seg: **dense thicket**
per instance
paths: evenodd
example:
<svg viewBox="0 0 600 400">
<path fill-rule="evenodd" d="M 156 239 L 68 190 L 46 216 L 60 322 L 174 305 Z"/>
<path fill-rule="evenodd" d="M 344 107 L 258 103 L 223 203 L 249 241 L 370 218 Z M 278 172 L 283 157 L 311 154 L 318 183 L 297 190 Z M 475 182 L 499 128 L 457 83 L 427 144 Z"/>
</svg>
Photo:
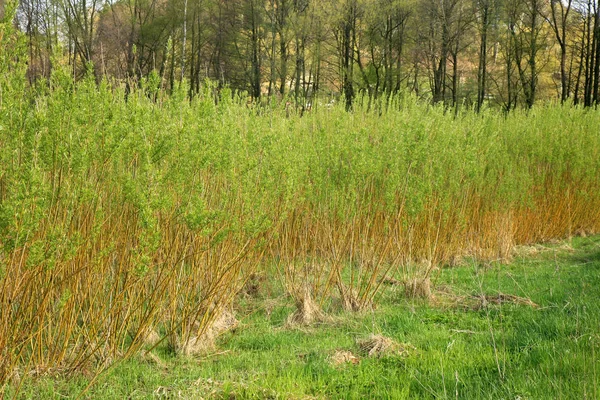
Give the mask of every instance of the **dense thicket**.
<svg viewBox="0 0 600 400">
<path fill-rule="evenodd" d="M 138 86 L 142 79 L 151 76 L 154 85 L 171 90 L 183 78 L 189 82 L 189 94 L 199 93 L 206 78 L 246 91 L 253 98 L 290 95 L 301 108 L 311 107 L 316 93 L 328 99 L 341 98 L 349 109 L 358 93 L 366 94 L 370 100 L 396 93 L 411 93 L 451 106 L 474 105 L 477 110 L 488 103 L 510 110 L 521 104 L 530 108 L 538 98 L 555 98 L 588 106 L 597 103 L 600 68 L 600 22 L 597 0 L 337 0 L 331 1 L 291 0 L 20 0 L 16 24 L 26 34 L 30 60 L 29 76 L 32 81 L 48 76 L 56 63 L 69 64 L 74 78 L 81 78 L 93 64 L 98 79 L 105 76 Z"/>
<path fill-rule="evenodd" d="M 221 321 L 250 273 L 263 270 L 278 275 L 298 308 L 294 321 L 311 322 L 328 306 L 357 311 L 371 307 L 384 277 L 393 271 L 411 287 L 430 280 L 440 266 L 465 259 L 509 259 L 514 245 L 600 231 L 600 114 L 589 108 L 545 104 L 507 114 L 492 110 L 450 113 L 442 102 L 447 97 L 446 84 L 438 87 L 440 105 L 395 93 L 394 85 L 405 75 L 383 75 L 382 88 L 360 97 L 365 101 L 316 107 L 309 113 L 273 102 L 249 103 L 246 95 L 212 81 L 174 83 L 169 92 L 160 90 L 162 71 L 144 73 L 140 60 L 148 47 L 132 46 L 135 78 L 124 69 L 126 85 L 114 85 L 81 59 L 97 50 L 86 50 L 85 35 L 73 43 L 70 65 L 53 52 L 51 74 L 38 85 L 31 85 L 32 66 L 38 65 L 30 43 L 9 24 L 0 24 L 0 338 L 0 397 L 6 385 L 42 373 L 99 372 L 117 360 L 163 344 L 176 352 L 188 354 L 210 347 L 216 322 Z M 347 101 L 353 100 L 354 73 L 362 73 L 357 61 L 354 12 L 346 14 L 335 37 L 351 46 L 339 56 L 345 61 L 342 76 Z M 185 76 L 189 58 L 162 60 L 167 75 Z M 526 63 L 514 73 L 533 93 L 539 86 L 528 81 L 539 64 Z M 311 69 L 309 42 L 292 37 L 307 58 L 289 70 Z M 301 75 L 296 94 L 303 105 L 309 89 Z M 262 69 L 238 69 L 262 83 Z M 89 69 L 81 79 L 73 79 L 80 65 Z M 176 42 L 172 35 L 168 48 L 172 56 Z M 219 62 L 225 78 L 227 63 Z M 264 24 L 256 11 L 256 26 Z"/>
<path fill-rule="evenodd" d="M 407 282 L 429 282 L 438 267 L 468 257 L 491 260 L 508 259 L 514 245 L 600 230 L 600 135 L 600 113 L 587 109 L 555 106 L 513 111 L 508 117 L 491 110 L 452 117 L 441 107 L 392 96 L 383 115 L 357 103 L 349 114 L 343 104 L 315 109 L 302 117 L 292 110 L 249 106 L 245 97 L 223 90 L 216 105 L 214 89 L 207 86 L 190 102 L 184 85 L 169 95 L 148 96 L 151 80 L 143 80 L 141 89 L 132 88 L 129 95 L 89 76 L 75 85 L 68 71 L 55 70 L 50 79 L 50 89 L 33 97 L 16 74 L 1 75 L 0 134 L 0 394 L 3 384 L 44 373 L 94 373 L 157 342 L 183 354 L 210 346 L 211 327 L 235 300 L 236 294 L 253 271 L 277 271 L 301 313 L 294 319 L 309 323 L 333 300 L 346 309 L 356 311 L 371 307 L 385 274 L 394 272 Z"/>
</svg>

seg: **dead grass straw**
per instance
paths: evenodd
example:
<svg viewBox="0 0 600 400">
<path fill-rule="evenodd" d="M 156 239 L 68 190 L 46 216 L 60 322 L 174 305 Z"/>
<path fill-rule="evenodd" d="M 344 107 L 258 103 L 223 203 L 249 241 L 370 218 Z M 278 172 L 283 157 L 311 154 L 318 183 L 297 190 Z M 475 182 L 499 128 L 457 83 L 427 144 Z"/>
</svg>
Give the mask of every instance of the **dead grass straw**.
<svg viewBox="0 0 600 400">
<path fill-rule="evenodd" d="M 363 354 L 369 357 L 396 356 L 405 356 L 416 349 L 412 345 L 399 343 L 388 337 L 381 335 L 372 334 L 368 338 L 362 339 L 358 339 L 356 342 L 361 354 Z"/>
</svg>

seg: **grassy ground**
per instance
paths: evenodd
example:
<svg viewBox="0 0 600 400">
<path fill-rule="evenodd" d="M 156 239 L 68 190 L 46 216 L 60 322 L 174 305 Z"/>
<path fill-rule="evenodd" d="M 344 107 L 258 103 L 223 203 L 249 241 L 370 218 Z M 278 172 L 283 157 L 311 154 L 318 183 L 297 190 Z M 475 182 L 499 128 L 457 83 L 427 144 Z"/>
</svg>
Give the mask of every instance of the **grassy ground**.
<svg viewBox="0 0 600 400">
<path fill-rule="evenodd" d="M 400 287 L 388 286 L 376 311 L 357 315 L 332 312 L 332 322 L 306 328 L 286 327 L 286 318 L 293 310 L 292 302 L 281 294 L 276 277 L 269 277 L 259 283 L 258 294 L 246 295 L 239 303 L 238 316 L 245 315 L 236 331 L 221 338 L 219 349 L 204 358 L 173 357 L 164 349 L 159 349 L 157 359 L 134 359 L 121 363 L 102 376 L 84 397 L 113 399 L 170 398 L 213 398 L 234 399 L 257 398 L 385 398 L 540 399 L 555 398 L 598 399 L 600 394 L 600 237 L 576 238 L 569 242 L 520 249 L 511 265 L 468 263 L 464 266 L 442 269 L 436 282 L 436 297 L 433 301 L 406 300 Z M 89 381 L 82 376 L 66 380 L 56 377 L 42 378 L 24 386 L 19 396 L 25 398 L 66 398 L 81 392 Z M 403 350 L 375 357 L 362 353 L 356 341 L 378 333 L 395 340 Z M 339 350 L 350 351 L 357 359 L 336 365 L 331 361 Z M 481 300 L 481 294 L 489 295 L 487 303 Z M 529 298 L 537 307 L 522 302 Z"/>
</svg>

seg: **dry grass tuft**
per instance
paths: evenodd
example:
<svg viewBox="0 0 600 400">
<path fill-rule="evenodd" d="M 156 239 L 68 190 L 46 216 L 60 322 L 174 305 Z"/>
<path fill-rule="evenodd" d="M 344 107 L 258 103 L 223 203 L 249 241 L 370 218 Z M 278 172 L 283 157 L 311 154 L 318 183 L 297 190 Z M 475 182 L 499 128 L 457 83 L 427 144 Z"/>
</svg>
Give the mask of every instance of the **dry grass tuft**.
<svg viewBox="0 0 600 400">
<path fill-rule="evenodd" d="M 493 304 L 500 305 L 508 303 L 512 304 L 528 306 L 534 308 L 539 308 L 539 305 L 533 302 L 531 299 L 509 294 L 499 293 L 495 295 L 490 295 L 474 296 L 478 300 L 475 306 L 478 308 L 484 308 L 489 304 Z"/>
<path fill-rule="evenodd" d="M 225 332 L 235 329 L 239 325 L 239 321 L 235 318 L 234 314 L 226 310 L 221 313 L 215 320 L 198 335 L 190 336 L 188 340 L 179 344 L 178 352 L 188 356 L 203 355 L 215 349 L 216 345 L 216 339 Z"/>
<path fill-rule="evenodd" d="M 446 266 L 451 267 L 464 267 L 468 265 L 469 265 L 469 258 L 472 258 L 472 255 L 466 254 L 467 253 L 463 254 L 454 254 L 448 261 L 446 265 Z"/>
<path fill-rule="evenodd" d="M 223 382 L 214 380 L 210 378 L 204 379 L 206 378 L 199 378 L 192 386 L 204 394 L 209 396 L 209 398 L 215 398 L 218 394 L 222 393 Z"/>
<path fill-rule="evenodd" d="M 428 277 L 423 279 L 416 278 L 408 280 L 404 282 L 405 295 L 409 298 L 418 298 L 430 300 L 432 297 L 431 282 Z"/>
<path fill-rule="evenodd" d="M 182 390 L 179 390 L 174 388 L 163 386 L 158 386 L 153 392 L 152 398 L 165 399 L 177 399 L 184 398 L 183 395 Z"/>
<path fill-rule="evenodd" d="M 334 354 L 329 357 L 329 363 L 335 367 L 338 367 L 350 364 L 356 365 L 360 363 L 360 358 L 356 356 L 351 352 L 346 350 L 337 350 Z"/>
<path fill-rule="evenodd" d="M 309 288 L 305 287 L 301 293 L 297 293 L 295 297 L 296 311 L 288 317 L 287 325 L 310 325 L 314 323 L 327 321 L 328 319 L 319 306 L 313 299 Z"/>
<path fill-rule="evenodd" d="M 533 245 L 526 245 L 516 246 L 513 250 L 514 255 L 520 257 L 529 257 L 537 255 L 547 249 L 546 247 L 540 244 L 535 244 Z"/>
<path fill-rule="evenodd" d="M 379 357 L 391 355 L 407 356 L 410 352 L 415 350 L 414 346 L 407 344 L 401 344 L 390 338 L 380 335 L 374 335 L 374 334 L 365 339 L 360 339 L 356 342 L 361 352 L 362 353 L 370 357 Z"/>
<path fill-rule="evenodd" d="M 554 246 L 550 246 L 542 244 L 527 245 L 517 246 L 513 249 L 513 254 L 520 257 L 530 257 L 549 252 L 554 251 L 558 251 L 570 253 L 575 251 L 571 244 L 569 242 L 553 240 L 548 243 L 555 245 Z"/>
<path fill-rule="evenodd" d="M 158 333 L 155 329 L 149 328 L 148 328 L 143 332 L 142 336 L 144 344 L 151 347 L 155 346 L 161 339 L 160 335 Z"/>
<path fill-rule="evenodd" d="M 590 230 L 588 230 L 584 228 L 580 228 L 574 232 L 574 236 L 585 238 L 589 236 L 594 234 L 594 232 Z"/>
<path fill-rule="evenodd" d="M 570 243 L 566 242 L 564 242 L 559 246 L 554 249 L 555 250 L 563 252 L 571 253 L 575 252 L 575 250 Z"/>
<path fill-rule="evenodd" d="M 444 307 L 459 308 L 476 311 L 488 307 L 490 304 L 495 305 L 512 304 L 532 307 L 538 309 L 539 305 L 528 298 L 504 293 L 490 294 L 472 295 L 468 294 L 464 295 L 457 295 L 448 287 L 439 287 L 435 294 L 436 305 Z"/>
<path fill-rule="evenodd" d="M 186 390 L 182 391 L 180 397 L 165 397 L 168 398 L 198 399 L 235 399 L 248 397 L 248 392 L 253 392 L 252 398 L 262 398 L 266 399 L 285 398 L 293 398 L 295 397 L 283 396 L 268 388 L 259 387 L 252 381 L 245 382 L 241 381 L 235 382 L 227 382 L 215 380 L 211 378 L 200 378 L 195 382 Z M 308 399 L 306 396 L 302 399 Z"/>
<path fill-rule="evenodd" d="M 346 311 L 357 312 L 368 310 L 373 310 L 375 306 L 372 300 L 367 298 L 368 299 L 361 298 L 361 297 L 357 288 L 348 287 L 344 287 L 340 283 L 340 288 L 341 304 L 342 308 Z"/>
</svg>

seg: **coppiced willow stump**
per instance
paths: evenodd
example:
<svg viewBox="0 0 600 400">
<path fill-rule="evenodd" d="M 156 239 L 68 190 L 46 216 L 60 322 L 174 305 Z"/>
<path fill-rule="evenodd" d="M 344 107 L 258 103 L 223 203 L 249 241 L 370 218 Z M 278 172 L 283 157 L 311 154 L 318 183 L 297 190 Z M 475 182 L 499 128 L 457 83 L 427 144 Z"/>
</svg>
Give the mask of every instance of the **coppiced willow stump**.
<svg viewBox="0 0 600 400">
<path fill-rule="evenodd" d="M 340 288 L 341 303 L 344 310 L 348 311 L 357 312 L 362 311 L 364 308 L 360 301 L 358 291 L 352 288 Z"/>
<path fill-rule="evenodd" d="M 216 347 L 216 339 L 223 334 L 236 328 L 239 324 L 239 323 L 232 311 L 225 310 L 211 323 L 196 335 L 190 335 L 187 339 L 179 340 L 176 349 L 178 353 L 187 356 L 191 356 L 202 355 L 214 350 Z M 199 329 L 199 322 L 195 322 L 194 328 Z"/>
<path fill-rule="evenodd" d="M 296 307 L 296 311 L 288 317 L 287 324 L 291 326 L 296 325 L 311 325 L 315 323 L 324 322 L 328 321 L 329 319 L 312 297 L 310 287 L 306 286 L 296 292 L 291 294 L 294 298 Z"/>
<path fill-rule="evenodd" d="M 157 330 L 149 327 L 145 329 L 140 334 L 143 342 L 145 346 L 152 347 L 153 347 L 158 343 L 159 343 L 162 338 L 161 337 Z"/>
<path fill-rule="evenodd" d="M 340 293 L 341 301 L 342 308 L 346 311 L 355 312 L 360 312 L 374 309 L 374 305 L 373 301 L 366 296 L 362 296 L 358 288 L 348 287 L 345 285 L 339 283 L 338 288 Z"/>
<path fill-rule="evenodd" d="M 407 298 L 416 299 L 416 298 L 430 300 L 432 299 L 433 295 L 432 296 L 431 282 L 429 277 L 425 278 L 419 278 L 409 279 L 404 282 L 405 295 Z"/>
</svg>

